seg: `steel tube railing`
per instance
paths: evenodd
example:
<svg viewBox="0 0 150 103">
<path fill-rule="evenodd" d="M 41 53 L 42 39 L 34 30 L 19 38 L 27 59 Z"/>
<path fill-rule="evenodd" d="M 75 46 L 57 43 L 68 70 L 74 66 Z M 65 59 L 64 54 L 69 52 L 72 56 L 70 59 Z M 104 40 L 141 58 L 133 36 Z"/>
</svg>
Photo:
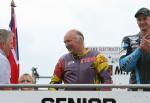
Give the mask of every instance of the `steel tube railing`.
<svg viewBox="0 0 150 103">
<path fill-rule="evenodd" d="M 31 88 L 150 88 L 150 84 L 131 84 L 123 85 L 109 84 L 0 84 L 0 88 L 26 88 L 24 87 Z"/>
</svg>

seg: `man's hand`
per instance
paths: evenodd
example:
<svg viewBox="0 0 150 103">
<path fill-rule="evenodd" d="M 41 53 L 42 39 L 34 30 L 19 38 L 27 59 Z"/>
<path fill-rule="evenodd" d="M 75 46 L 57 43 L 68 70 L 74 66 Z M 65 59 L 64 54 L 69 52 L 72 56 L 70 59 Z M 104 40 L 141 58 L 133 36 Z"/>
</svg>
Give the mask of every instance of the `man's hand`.
<svg viewBox="0 0 150 103">
<path fill-rule="evenodd" d="M 144 52 L 150 54 L 150 34 L 143 36 L 141 42 L 140 43 L 140 47 L 143 53 Z"/>
</svg>

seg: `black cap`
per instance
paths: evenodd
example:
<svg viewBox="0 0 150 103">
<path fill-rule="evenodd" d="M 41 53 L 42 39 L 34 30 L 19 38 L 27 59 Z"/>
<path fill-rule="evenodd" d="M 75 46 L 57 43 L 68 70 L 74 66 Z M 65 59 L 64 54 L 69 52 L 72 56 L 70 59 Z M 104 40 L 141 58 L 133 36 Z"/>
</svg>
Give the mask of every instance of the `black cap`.
<svg viewBox="0 0 150 103">
<path fill-rule="evenodd" d="M 137 18 L 139 14 L 143 14 L 147 16 L 150 16 L 150 10 L 146 8 L 142 8 L 140 9 L 136 12 L 135 17 Z"/>
</svg>

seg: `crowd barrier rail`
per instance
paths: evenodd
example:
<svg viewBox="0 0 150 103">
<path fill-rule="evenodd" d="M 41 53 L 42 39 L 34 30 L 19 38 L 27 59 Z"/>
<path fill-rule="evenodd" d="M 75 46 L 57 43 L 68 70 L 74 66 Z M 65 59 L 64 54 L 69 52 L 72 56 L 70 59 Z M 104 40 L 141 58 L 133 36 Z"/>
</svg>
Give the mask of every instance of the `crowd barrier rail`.
<svg viewBox="0 0 150 103">
<path fill-rule="evenodd" d="M 0 103 L 150 103 L 150 92 L 148 91 L 63 91 L 65 90 L 57 91 L 41 90 L 41 89 L 34 91 L 22 91 L 19 89 L 17 90 L 10 90 L 4 91 L 6 90 L 0 90 L 0 94 L 1 100 L 0 98 Z M 25 84 L 0 84 L 0 88 L 47 88 L 45 89 L 50 88 L 140 88 L 138 89 L 146 88 L 150 88 L 150 85 L 148 84 L 132 84 L 124 85 L 104 84 Z"/>
<path fill-rule="evenodd" d="M 32 88 L 51 88 L 49 87 L 54 88 L 66 88 L 64 87 L 73 88 L 150 88 L 150 84 L 128 84 L 122 85 L 118 84 L 120 85 L 112 84 L 0 84 L 0 88 L 5 88 L 3 87 L 10 88 L 12 87 L 19 88 L 27 87 Z"/>
</svg>

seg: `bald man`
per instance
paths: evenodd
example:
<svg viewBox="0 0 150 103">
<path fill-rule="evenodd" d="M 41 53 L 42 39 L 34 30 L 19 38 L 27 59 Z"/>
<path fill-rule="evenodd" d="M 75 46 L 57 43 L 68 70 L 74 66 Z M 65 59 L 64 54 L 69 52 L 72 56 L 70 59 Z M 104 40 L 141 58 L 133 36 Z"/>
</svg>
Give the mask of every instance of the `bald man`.
<svg viewBox="0 0 150 103">
<path fill-rule="evenodd" d="M 104 55 L 96 51 L 92 51 L 88 49 L 85 48 L 84 43 L 84 37 L 82 33 L 79 31 L 74 29 L 67 32 L 64 37 L 64 43 L 69 52 L 61 57 L 60 58 L 56 65 L 53 75 L 53 76 L 50 83 L 53 84 L 59 84 L 63 82 L 63 83 L 68 84 L 94 84 L 103 83 L 107 83 L 107 84 L 112 82 L 110 74 L 107 72 L 108 66 L 108 62 Z M 72 89 L 66 88 L 66 90 L 95 90 L 97 89 L 88 88 L 84 89 L 78 88 Z"/>
</svg>

